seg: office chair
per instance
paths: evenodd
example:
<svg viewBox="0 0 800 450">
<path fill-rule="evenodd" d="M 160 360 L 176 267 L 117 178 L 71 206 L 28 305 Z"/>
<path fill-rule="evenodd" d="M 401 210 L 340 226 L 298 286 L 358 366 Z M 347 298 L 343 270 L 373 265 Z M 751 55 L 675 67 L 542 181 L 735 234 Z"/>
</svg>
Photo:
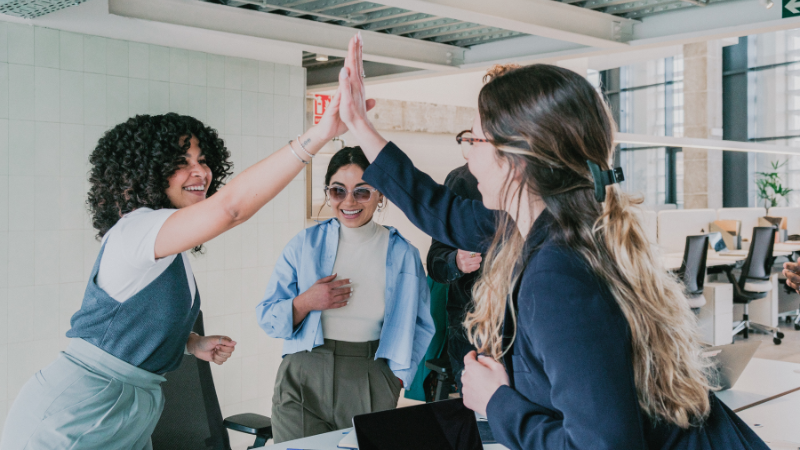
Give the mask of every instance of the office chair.
<svg viewBox="0 0 800 450">
<path fill-rule="evenodd" d="M 784 334 L 774 327 L 756 323 L 749 320 L 749 303 L 753 300 L 765 298 L 772 287 L 769 281 L 771 269 L 773 262 L 773 251 L 776 229 L 772 227 L 755 227 L 747 257 L 743 266 L 738 281 L 730 269 L 725 270 L 734 290 L 734 303 L 743 304 L 744 308 L 743 320 L 734 324 L 733 332 L 734 336 L 741 333 L 746 340 L 750 331 L 756 331 L 773 335 L 773 341 L 776 345 L 780 345 Z"/>
<path fill-rule="evenodd" d="M 687 236 L 682 264 L 677 273 L 678 278 L 683 282 L 690 308 L 697 314 L 702 306 L 706 304 L 705 296 L 703 296 L 704 282 L 706 275 L 706 262 L 709 238 L 708 235 L 699 235 L 697 236 Z"/>
<path fill-rule="evenodd" d="M 223 419 L 212 376 L 210 363 L 187 355 L 178 369 L 165 375 L 167 381 L 161 385 L 165 399 L 165 408 L 151 438 L 154 450 L 231 450 L 227 428 L 257 436 L 251 448 L 263 446 L 272 436 L 270 418 L 256 414 L 240 414 Z M 194 332 L 204 336 L 203 315 L 201 310 L 193 328 Z"/>
<path fill-rule="evenodd" d="M 449 358 L 445 351 L 443 357 L 432 359 L 425 361 L 425 366 L 432 371 L 429 376 L 425 381 L 426 402 L 432 402 L 449 399 L 451 388 L 455 381 L 452 370 Z"/>
</svg>

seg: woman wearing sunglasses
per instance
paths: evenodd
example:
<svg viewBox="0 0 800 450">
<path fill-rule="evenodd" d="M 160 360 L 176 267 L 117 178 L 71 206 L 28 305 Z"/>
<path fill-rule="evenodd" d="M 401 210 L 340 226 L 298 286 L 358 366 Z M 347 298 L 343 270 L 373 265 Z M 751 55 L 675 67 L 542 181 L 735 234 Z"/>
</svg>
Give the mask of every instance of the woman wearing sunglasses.
<svg viewBox="0 0 800 450">
<path fill-rule="evenodd" d="M 402 387 L 410 385 L 434 333 L 434 327 L 429 308 L 430 297 L 418 250 L 407 242 L 394 228 L 381 226 L 373 221 L 373 214 L 385 207 L 385 197 L 361 178 L 369 163 L 359 147 L 341 149 L 332 158 L 325 177 L 326 196 L 335 217 L 302 231 L 286 246 L 269 282 L 264 299 L 257 307 L 258 323 L 270 337 L 284 339 L 283 359 L 276 377 L 272 413 L 272 424 L 275 443 L 350 427 L 354 415 L 395 408 Z"/>
<path fill-rule="evenodd" d="M 542 64 L 523 67 L 498 76 L 481 88 L 471 137 L 460 136 L 470 170 L 476 177 L 483 201 L 462 199 L 418 170 L 401 150 L 378 135 L 367 116 L 361 71 L 361 41 L 352 41 L 340 79 L 341 105 L 339 113 L 372 162 L 362 178 L 387 196 L 416 225 L 442 243 L 485 253 L 483 272 L 474 290 L 475 310 L 463 321 L 468 335 L 482 355 L 472 352 L 465 357 L 462 394 L 466 406 L 486 415 L 496 441 L 511 449 L 767 449 L 765 443 L 711 392 L 714 385 L 709 361 L 702 356 L 696 322 L 679 282 L 668 273 L 649 244 L 635 209 L 638 202 L 616 186 L 622 174 L 612 168 L 615 126 L 604 101 L 586 79 L 566 69 Z"/>
</svg>

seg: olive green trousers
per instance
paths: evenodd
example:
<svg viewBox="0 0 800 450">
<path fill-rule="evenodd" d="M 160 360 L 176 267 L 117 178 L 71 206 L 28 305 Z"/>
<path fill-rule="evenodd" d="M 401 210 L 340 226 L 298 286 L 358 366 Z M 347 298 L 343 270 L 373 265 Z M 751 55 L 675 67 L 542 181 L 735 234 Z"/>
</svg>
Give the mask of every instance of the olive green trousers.
<svg viewBox="0 0 800 450">
<path fill-rule="evenodd" d="M 401 382 L 393 373 L 384 359 L 374 360 L 379 341 L 356 343 L 330 340 L 326 339 L 323 345 L 308 351 L 286 355 L 277 373 L 272 406 L 272 428 L 275 443 L 311 436 L 352 426 L 352 418 L 356 415 L 396 408 L 401 388 Z"/>
</svg>

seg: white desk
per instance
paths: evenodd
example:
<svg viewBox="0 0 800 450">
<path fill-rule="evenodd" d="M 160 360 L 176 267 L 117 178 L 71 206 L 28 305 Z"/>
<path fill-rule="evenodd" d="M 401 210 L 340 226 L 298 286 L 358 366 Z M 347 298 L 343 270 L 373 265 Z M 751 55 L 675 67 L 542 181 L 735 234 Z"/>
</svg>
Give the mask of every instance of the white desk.
<svg viewBox="0 0 800 450">
<path fill-rule="evenodd" d="M 764 440 L 772 450 L 797 450 L 800 446 L 800 427 L 798 423 L 800 416 L 800 391 L 796 391 L 738 413 L 739 417 L 760 437 Z"/>
<path fill-rule="evenodd" d="M 285 442 L 278 444 L 270 445 L 260 448 L 272 450 L 285 450 L 289 448 L 323 450 L 340 450 L 337 445 L 348 431 L 353 429 L 349 428 L 300 439 Z M 486 450 L 509 450 L 501 444 L 488 444 L 483 447 Z"/>
<path fill-rule="evenodd" d="M 749 363 L 732 389 L 716 392 L 717 397 L 733 410 L 738 413 L 746 411 L 751 408 L 755 409 L 754 405 L 777 395 L 784 394 L 800 387 L 800 364 L 780 361 L 753 358 Z M 772 345 L 768 343 L 763 345 Z"/>
</svg>

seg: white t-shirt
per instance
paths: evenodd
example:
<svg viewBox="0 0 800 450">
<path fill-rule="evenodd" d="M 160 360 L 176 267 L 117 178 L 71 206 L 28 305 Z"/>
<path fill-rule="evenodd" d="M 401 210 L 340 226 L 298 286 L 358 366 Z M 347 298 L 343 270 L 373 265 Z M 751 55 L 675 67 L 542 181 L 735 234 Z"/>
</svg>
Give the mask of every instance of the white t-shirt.
<svg viewBox="0 0 800 450">
<path fill-rule="evenodd" d="M 166 209 L 153 210 L 149 208 L 140 208 L 123 216 L 104 236 L 105 248 L 97 276 L 97 285 L 118 302 L 123 302 L 132 297 L 161 275 L 174 260 L 177 254 L 155 260 L 155 242 L 160 229 L 169 216 L 178 210 Z M 196 285 L 187 252 L 181 252 L 193 304 L 196 293 Z"/>
</svg>

